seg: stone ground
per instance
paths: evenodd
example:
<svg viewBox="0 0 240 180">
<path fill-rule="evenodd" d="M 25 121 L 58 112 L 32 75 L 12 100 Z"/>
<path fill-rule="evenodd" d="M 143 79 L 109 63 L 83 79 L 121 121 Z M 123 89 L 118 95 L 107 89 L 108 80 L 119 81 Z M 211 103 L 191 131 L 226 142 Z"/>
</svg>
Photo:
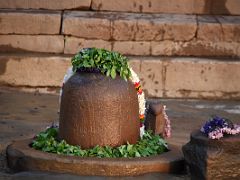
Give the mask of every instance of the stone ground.
<svg viewBox="0 0 240 180">
<path fill-rule="evenodd" d="M 2 88 L 0 88 L 0 180 L 13 180 L 17 179 L 22 180 L 28 180 L 32 179 L 37 180 L 53 179 L 62 180 L 69 179 L 73 180 L 78 179 L 151 179 L 189 179 L 189 175 L 173 175 L 153 173 L 135 177 L 96 177 L 78 176 L 67 174 L 60 174 L 41 172 L 30 172 L 12 173 L 6 167 L 6 163 L 5 148 L 12 142 L 21 139 L 32 137 L 37 133 L 45 128 L 53 122 L 58 121 L 58 96 L 54 95 L 34 93 L 28 93 Z M 154 101 L 159 101 L 167 105 L 167 111 L 172 123 L 172 138 L 169 139 L 168 142 L 176 145 L 181 146 L 188 142 L 190 133 L 192 130 L 200 128 L 201 124 L 212 115 L 217 115 L 226 117 L 233 120 L 236 123 L 240 123 L 240 101 L 235 101 L 231 100 L 226 101 L 220 100 L 217 101 L 181 99 L 178 100 L 174 99 L 151 99 Z"/>
</svg>

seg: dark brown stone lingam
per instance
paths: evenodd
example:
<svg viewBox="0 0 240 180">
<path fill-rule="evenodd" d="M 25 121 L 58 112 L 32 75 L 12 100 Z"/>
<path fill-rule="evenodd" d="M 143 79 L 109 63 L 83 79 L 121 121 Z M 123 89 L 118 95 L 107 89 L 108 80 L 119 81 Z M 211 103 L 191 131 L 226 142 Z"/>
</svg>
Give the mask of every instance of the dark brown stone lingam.
<svg viewBox="0 0 240 180">
<path fill-rule="evenodd" d="M 129 81 L 125 81 L 119 76 L 113 79 L 100 73 L 83 72 L 79 73 L 77 72 L 68 80 L 64 86 L 63 91 L 60 110 L 59 137 L 65 140 L 70 144 L 75 145 L 79 145 L 83 148 L 89 148 L 97 145 L 104 146 L 106 145 L 111 146 L 117 146 L 127 142 L 135 144 L 139 137 L 139 117 L 138 110 L 139 108 L 137 94 L 133 84 Z"/>
</svg>

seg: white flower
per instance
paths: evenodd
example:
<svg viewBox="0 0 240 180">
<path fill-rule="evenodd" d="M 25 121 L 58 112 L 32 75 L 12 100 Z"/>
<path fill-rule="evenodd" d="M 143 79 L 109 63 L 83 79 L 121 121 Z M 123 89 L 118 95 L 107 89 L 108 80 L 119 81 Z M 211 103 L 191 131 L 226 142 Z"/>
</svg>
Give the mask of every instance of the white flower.
<svg viewBox="0 0 240 180">
<path fill-rule="evenodd" d="M 145 133 L 145 129 L 144 131 L 145 127 L 144 124 L 141 128 L 140 126 L 140 137 L 142 138 Z"/>
<path fill-rule="evenodd" d="M 67 81 L 74 73 L 72 70 L 72 66 L 68 68 L 67 72 L 64 77 L 63 82 L 64 83 L 68 82 Z"/>
<path fill-rule="evenodd" d="M 132 68 L 130 68 L 131 76 L 128 78 L 132 81 L 130 82 L 137 83 L 135 82 L 140 82 L 140 80 L 136 73 L 134 72 Z"/>
<path fill-rule="evenodd" d="M 72 70 L 72 66 L 68 68 L 66 74 L 64 76 L 61 89 L 60 90 L 59 101 L 59 105 L 61 103 L 61 99 L 62 95 L 63 86 L 67 81 L 74 73 Z"/>
<path fill-rule="evenodd" d="M 145 105 L 145 99 L 143 91 L 142 94 L 138 95 L 139 110 L 139 114 L 142 115 L 140 114 L 145 114 L 145 108 L 146 110 Z"/>
<path fill-rule="evenodd" d="M 166 107 L 164 104 L 163 109 L 163 113 L 165 121 L 164 134 L 164 136 L 168 138 L 169 137 L 171 136 L 171 126 L 170 121 L 166 113 Z"/>
</svg>

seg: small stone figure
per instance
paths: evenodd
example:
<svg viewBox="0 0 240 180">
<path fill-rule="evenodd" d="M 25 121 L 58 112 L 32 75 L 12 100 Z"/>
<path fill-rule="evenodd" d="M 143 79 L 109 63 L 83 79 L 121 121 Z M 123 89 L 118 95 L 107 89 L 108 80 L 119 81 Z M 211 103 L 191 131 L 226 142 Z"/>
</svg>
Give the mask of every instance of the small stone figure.
<svg viewBox="0 0 240 180">
<path fill-rule="evenodd" d="M 163 136 L 164 137 L 169 137 L 170 135 L 170 123 L 167 115 L 166 114 L 165 110 L 165 106 L 159 103 L 149 103 L 149 107 L 146 115 L 145 124 L 146 129 L 148 129 L 152 130 L 154 134 L 158 134 Z"/>
</svg>

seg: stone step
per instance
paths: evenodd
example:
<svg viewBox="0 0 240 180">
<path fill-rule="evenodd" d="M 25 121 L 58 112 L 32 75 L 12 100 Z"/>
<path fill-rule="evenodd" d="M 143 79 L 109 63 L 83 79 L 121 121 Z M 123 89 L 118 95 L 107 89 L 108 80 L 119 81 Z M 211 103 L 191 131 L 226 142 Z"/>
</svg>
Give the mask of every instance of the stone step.
<svg viewBox="0 0 240 180">
<path fill-rule="evenodd" d="M 55 53 L 74 54 L 81 48 L 94 46 L 111 50 L 118 51 L 126 55 L 164 56 L 211 56 L 240 57 L 240 16 L 217 16 L 168 14 L 151 14 L 106 12 L 76 11 L 65 11 L 61 22 L 61 13 L 58 11 L 28 10 L 18 10 L 14 11 L 2 10 L 0 12 L 0 51 L 8 51 L 13 52 L 24 51 L 50 53 Z M 56 41 L 57 47 L 54 47 Z"/>
<path fill-rule="evenodd" d="M 90 47 L 104 48 L 110 50 L 116 51 L 126 55 L 156 56 L 188 56 L 211 57 L 209 56 L 218 57 L 223 57 L 236 58 L 240 57 L 240 42 L 222 42 L 196 41 L 182 42 L 166 40 L 162 41 L 116 41 L 96 39 L 91 39 L 79 38 L 70 36 L 58 35 L 0 35 L 0 52 L 35 52 L 61 54 L 73 55 L 83 48 Z"/>
<path fill-rule="evenodd" d="M 216 42 L 196 40 L 190 41 L 173 41 L 169 40 L 159 41 L 109 41 L 97 39 L 90 39 L 78 38 L 69 36 L 65 36 L 64 54 L 74 54 L 80 50 L 81 48 L 90 47 L 107 48 L 105 49 L 116 51 L 121 53 L 125 55 L 130 55 L 153 56 L 185 56 L 214 57 L 223 57 L 236 58 L 240 57 L 240 42 Z"/>
<path fill-rule="evenodd" d="M 74 11 L 65 11 L 63 18 L 63 24 L 62 33 L 66 35 L 70 35 L 83 38 L 123 41 L 162 41 L 166 40 L 179 42 L 187 42 L 193 40 L 217 41 L 230 42 L 240 42 L 240 16 L 209 16 L 170 14 L 157 14 L 127 13 L 105 12 L 100 13 L 98 12 L 85 11 L 80 12 Z"/>
<path fill-rule="evenodd" d="M 130 56 L 130 64 L 140 77 L 145 92 L 148 97 L 184 98 L 210 98 L 233 99 L 240 99 L 240 85 L 239 81 L 240 77 L 240 63 L 239 59 L 200 58 L 186 57 L 150 57 Z M 70 65 L 71 56 L 50 55 L 22 54 L 0 54 L 0 85 L 4 85 L 20 87 L 43 88 L 58 88 L 61 86 L 63 77 L 67 69 Z"/>
<path fill-rule="evenodd" d="M 91 9 L 95 11 L 114 11 L 135 12 L 158 13 L 165 13 L 188 14 L 213 14 L 236 15 L 240 15 L 240 2 L 237 0 L 147 0 L 123 0 L 119 1 L 113 0 L 50 0 L 52 1 L 44 0 L 0 0 L 0 8 L 15 9 L 46 9 L 55 10 L 78 9 Z"/>
<path fill-rule="evenodd" d="M 240 15 L 240 0 L 147 0 L 149 1 L 143 0 L 123 0 L 119 1 L 113 0 L 92 0 L 92 6 L 91 6 L 93 10 L 108 11 L 113 11 L 136 12 L 159 13 L 166 13 L 189 14 L 215 14 Z"/>
</svg>

